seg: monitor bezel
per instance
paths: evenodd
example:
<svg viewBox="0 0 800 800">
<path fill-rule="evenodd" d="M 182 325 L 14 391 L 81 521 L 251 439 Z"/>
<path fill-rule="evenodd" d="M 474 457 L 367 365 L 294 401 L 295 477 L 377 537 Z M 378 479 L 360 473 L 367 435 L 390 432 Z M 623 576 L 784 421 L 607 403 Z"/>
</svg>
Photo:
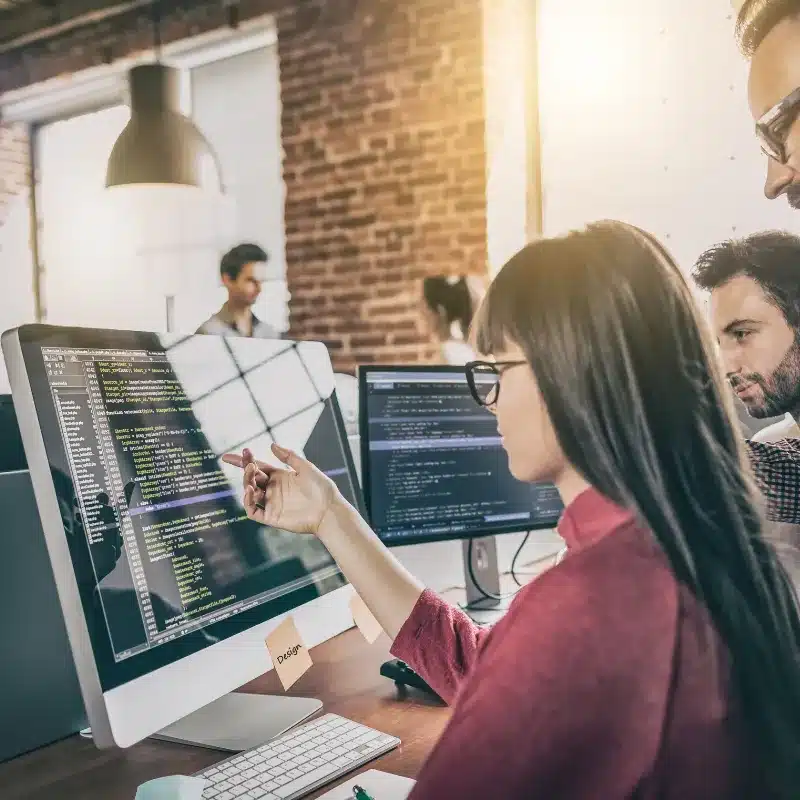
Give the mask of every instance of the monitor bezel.
<svg viewBox="0 0 800 800">
<path fill-rule="evenodd" d="M 16 427 L 16 432 L 3 430 L 3 426 L 0 424 L 0 433 L 5 434 L 10 434 L 13 438 L 13 443 L 15 447 L 13 455 L 20 457 L 9 466 L 0 461 L 0 473 L 27 471 L 28 467 L 24 452 L 24 448 L 19 431 L 19 426 L 14 407 L 12 395 L 7 393 L 2 393 L 0 396 L 0 418 L 4 417 L 5 413 L 4 409 L 10 409 L 10 413 L 11 417 L 8 421 L 13 423 Z M 15 449 L 19 444 L 19 450 Z M 0 443 L 2 439 L 0 436 Z"/>
<path fill-rule="evenodd" d="M 308 649 L 353 626 L 349 604 L 353 589 L 347 584 L 256 624 L 223 640 L 176 659 L 110 689 L 103 688 L 80 593 L 50 471 L 50 463 L 37 413 L 35 398 L 24 355 L 24 346 L 44 336 L 57 336 L 68 347 L 71 335 L 83 342 L 88 337 L 106 335 L 116 341 L 120 336 L 153 335 L 149 332 L 91 329 L 29 324 L 3 334 L 2 343 L 24 447 L 78 677 L 95 744 L 99 747 L 130 746 L 272 669 L 272 665 L 263 639 L 291 613 Z M 357 501 L 362 502 L 341 414 L 334 394 L 332 406 Z"/>
<path fill-rule="evenodd" d="M 372 526 L 371 503 L 371 460 L 369 448 L 369 429 L 367 409 L 367 379 L 370 374 L 382 372 L 429 373 L 448 373 L 463 376 L 466 385 L 466 374 L 464 366 L 448 365 L 398 365 L 384 364 L 382 365 L 366 365 L 357 367 L 359 403 L 359 440 L 361 459 L 362 496 L 368 520 Z M 553 530 L 556 526 L 559 518 L 555 518 L 551 521 L 522 524 L 518 523 L 488 528 L 484 531 L 460 532 L 449 534 L 420 534 L 405 537 L 401 540 L 385 540 L 373 525 L 373 530 L 386 546 L 391 547 L 446 541 L 475 539 L 490 536 L 544 530 Z"/>
</svg>

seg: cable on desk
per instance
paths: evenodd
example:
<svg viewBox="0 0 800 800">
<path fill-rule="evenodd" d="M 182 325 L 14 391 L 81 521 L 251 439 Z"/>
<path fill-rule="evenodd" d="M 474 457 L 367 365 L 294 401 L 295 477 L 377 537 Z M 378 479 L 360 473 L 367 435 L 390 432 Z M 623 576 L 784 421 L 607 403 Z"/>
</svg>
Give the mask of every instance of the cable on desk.
<svg viewBox="0 0 800 800">
<path fill-rule="evenodd" d="M 519 588 L 524 585 L 519 580 L 515 571 L 516 563 L 531 534 L 530 530 L 525 533 L 524 538 L 515 553 L 512 559 L 510 569 L 510 574 L 513 580 Z"/>
<path fill-rule="evenodd" d="M 473 540 L 469 540 L 467 559 L 468 574 L 474 586 L 485 599 L 491 599 L 501 601 L 514 597 L 520 589 L 509 593 L 498 595 L 489 592 L 482 587 L 476 579 L 472 559 Z M 516 563 L 532 532 L 527 531 L 521 543 L 518 547 L 512 559 L 510 571 L 501 573 L 506 575 L 510 574 L 517 586 L 521 589 L 524 585 L 517 577 L 521 575 L 538 576 L 542 570 L 531 570 L 519 573 L 516 569 Z M 525 565 L 530 566 L 554 559 L 553 565 L 558 564 L 566 554 L 566 547 L 555 555 L 549 554 Z M 471 611 L 491 611 L 491 608 L 484 608 L 471 604 L 458 604 L 462 610 Z M 463 586 L 449 587 L 456 589 L 467 589 Z"/>
<path fill-rule="evenodd" d="M 541 571 L 531 571 L 520 573 L 516 572 L 516 563 L 529 538 L 532 531 L 527 531 L 521 543 L 518 547 L 512 559 L 510 572 L 505 574 L 510 574 L 512 578 L 519 588 L 513 592 L 497 595 L 489 592 L 481 587 L 475 576 L 472 559 L 472 553 L 473 539 L 469 542 L 467 558 L 467 564 L 469 576 L 474 586 L 484 598 L 502 601 L 513 597 L 525 584 L 518 579 L 518 575 L 524 575 L 537 576 Z M 555 556 L 554 565 L 559 563 L 566 554 L 566 547 Z M 491 610 L 483 609 L 472 604 L 460 605 L 463 610 Z M 553 555 L 548 555 L 532 563 L 536 564 L 552 559 Z"/>
</svg>

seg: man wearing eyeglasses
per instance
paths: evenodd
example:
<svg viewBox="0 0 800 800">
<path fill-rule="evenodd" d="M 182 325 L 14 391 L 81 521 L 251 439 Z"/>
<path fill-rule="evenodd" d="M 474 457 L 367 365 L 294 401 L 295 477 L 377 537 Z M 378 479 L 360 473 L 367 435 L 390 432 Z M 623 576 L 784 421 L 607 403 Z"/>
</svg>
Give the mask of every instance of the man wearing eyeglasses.
<svg viewBox="0 0 800 800">
<path fill-rule="evenodd" d="M 756 132 L 763 150 L 768 157 L 765 193 L 770 200 L 785 194 L 791 207 L 800 210 L 800 123 L 797 118 L 800 111 L 800 0 L 733 0 L 734 7 L 738 9 L 736 36 L 743 53 L 750 59 L 748 90 L 750 108 L 756 123 Z"/>
<path fill-rule="evenodd" d="M 756 133 L 767 159 L 767 173 L 764 191 L 769 200 L 785 195 L 790 206 L 800 210 L 800 63 L 800 0 L 731 0 L 737 14 L 736 37 L 742 51 L 750 60 L 748 95 L 751 112 L 756 124 Z M 800 449 L 795 438 L 781 441 L 765 442 L 748 441 L 747 446 L 751 462 L 767 501 L 768 517 L 776 527 L 772 532 L 780 540 L 798 543 L 800 537 L 794 525 L 782 529 L 780 523 L 795 523 L 800 517 Z M 789 567 L 800 588 L 800 569 L 795 551 L 790 556 Z"/>
</svg>

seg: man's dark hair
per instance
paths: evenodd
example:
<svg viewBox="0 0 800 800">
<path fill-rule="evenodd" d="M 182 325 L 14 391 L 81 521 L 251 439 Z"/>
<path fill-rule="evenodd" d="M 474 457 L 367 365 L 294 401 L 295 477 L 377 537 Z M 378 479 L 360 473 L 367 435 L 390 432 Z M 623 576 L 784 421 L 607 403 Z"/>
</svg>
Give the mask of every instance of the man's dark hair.
<svg viewBox="0 0 800 800">
<path fill-rule="evenodd" d="M 236 280 L 244 266 L 249 263 L 258 262 L 267 262 L 268 256 L 265 250 L 256 244 L 248 243 L 243 243 L 234 247 L 223 256 L 220 263 L 220 273 L 222 277 L 227 276 L 232 280 Z"/>
<path fill-rule="evenodd" d="M 781 231 L 767 231 L 736 240 L 728 240 L 709 249 L 700 256 L 693 270 L 693 277 L 700 288 L 711 291 L 740 275 L 746 276 L 757 282 L 766 294 L 782 312 L 788 324 L 796 331 L 800 332 L 800 237 Z"/>
<path fill-rule="evenodd" d="M 800 0 L 746 0 L 738 14 L 735 31 L 736 39 L 744 55 L 750 58 L 766 37 L 775 27 L 785 19 L 800 16 Z"/>
</svg>

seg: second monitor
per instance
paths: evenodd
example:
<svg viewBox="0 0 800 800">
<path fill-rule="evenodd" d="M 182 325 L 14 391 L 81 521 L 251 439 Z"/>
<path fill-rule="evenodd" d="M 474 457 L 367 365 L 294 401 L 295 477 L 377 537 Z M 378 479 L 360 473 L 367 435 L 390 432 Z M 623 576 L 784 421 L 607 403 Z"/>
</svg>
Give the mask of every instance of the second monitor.
<svg viewBox="0 0 800 800">
<path fill-rule="evenodd" d="M 371 525 L 387 546 L 454 539 L 472 539 L 554 527 L 564 509 L 559 495 L 553 484 L 527 484 L 512 477 L 493 414 L 473 401 L 463 367 L 437 366 L 372 366 L 359 369 L 360 420 L 363 491 Z M 499 585 L 493 539 L 481 542 L 482 557 L 465 564 L 468 601 L 484 600 L 489 605 Z M 480 587 L 475 586 L 471 576 L 481 572 Z M 465 559 L 472 550 L 466 546 Z"/>
</svg>

